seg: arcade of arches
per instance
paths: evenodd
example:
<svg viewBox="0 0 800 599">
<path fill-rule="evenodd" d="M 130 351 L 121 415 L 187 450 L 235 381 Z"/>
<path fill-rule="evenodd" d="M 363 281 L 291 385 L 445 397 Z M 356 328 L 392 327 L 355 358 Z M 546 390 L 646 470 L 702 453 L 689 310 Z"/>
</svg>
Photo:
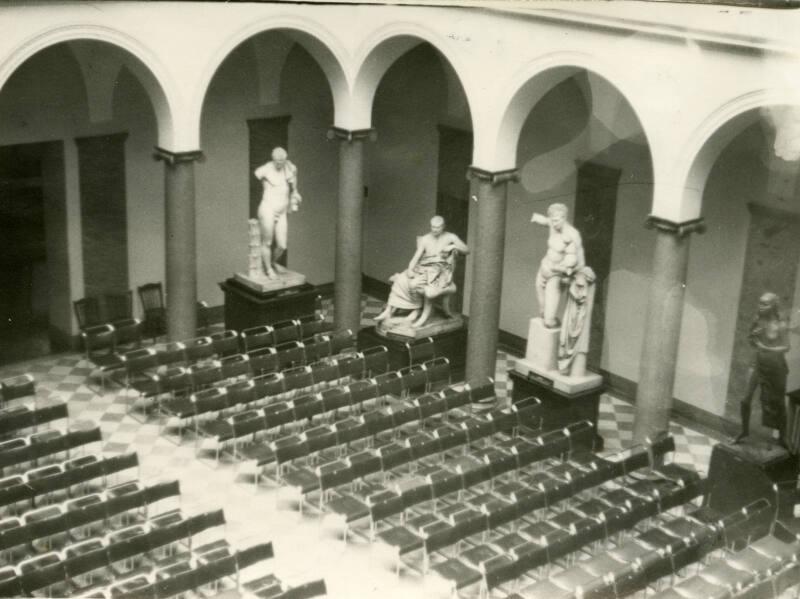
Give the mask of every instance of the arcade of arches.
<svg viewBox="0 0 800 599">
<path fill-rule="evenodd" d="M 389 276 L 403 269 L 431 216 L 444 210 L 471 249 L 462 267 L 458 305 L 468 321 L 466 381 L 494 376 L 498 349 L 524 354 L 529 319 L 537 313 L 534 278 L 547 238 L 529 219 L 553 202 L 565 203 L 581 229 L 599 275 L 589 367 L 602 374 L 614 394 L 634 403 L 634 441 L 663 432 L 676 414 L 727 435 L 736 429 L 749 352 L 746 332 L 761 290 L 776 291 L 794 327 L 800 314 L 800 53 L 797 12 L 748 9 L 748 20 L 711 6 L 652 3 L 568 3 L 553 8 L 377 6 L 276 3 L 109 3 L 99 10 L 86 3 L 62 2 L 52 5 L 3 5 L 0 11 L 0 191 L 0 311 L 1 361 L 9 363 L 49 351 L 76 350 L 80 335 L 72 304 L 79 298 L 164 281 L 168 340 L 194 337 L 199 299 L 218 317 L 224 303 L 219 283 L 247 266 L 247 225 L 261 194 L 251 171 L 266 160 L 273 140 L 281 140 L 298 169 L 303 208 L 290 217 L 288 265 L 332 298 L 335 329 L 360 328 L 363 293 L 385 293 Z M 800 340 L 793 336 L 787 389 L 800 388 Z"/>
</svg>

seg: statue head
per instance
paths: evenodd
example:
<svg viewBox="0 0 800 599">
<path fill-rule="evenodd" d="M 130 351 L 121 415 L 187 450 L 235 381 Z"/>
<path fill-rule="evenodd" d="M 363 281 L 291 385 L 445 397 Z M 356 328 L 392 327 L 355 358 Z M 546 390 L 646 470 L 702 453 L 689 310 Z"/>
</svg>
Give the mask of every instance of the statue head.
<svg viewBox="0 0 800 599">
<path fill-rule="evenodd" d="M 283 168 L 288 158 L 286 150 L 281 147 L 277 147 L 272 150 L 271 159 L 277 169 L 280 170 Z"/>
<path fill-rule="evenodd" d="M 778 295 L 772 292 L 765 292 L 759 297 L 758 304 L 758 312 L 759 316 L 766 316 L 773 315 L 778 316 L 780 308 L 780 301 Z"/>
<path fill-rule="evenodd" d="M 568 209 L 566 205 L 562 203 L 552 203 L 547 210 L 547 215 L 551 226 L 557 231 L 561 231 L 568 218 Z"/>
<path fill-rule="evenodd" d="M 430 219 L 431 233 L 435 237 L 437 237 L 443 233 L 445 229 L 445 222 L 443 217 L 437 215 Z"/>
</svg>

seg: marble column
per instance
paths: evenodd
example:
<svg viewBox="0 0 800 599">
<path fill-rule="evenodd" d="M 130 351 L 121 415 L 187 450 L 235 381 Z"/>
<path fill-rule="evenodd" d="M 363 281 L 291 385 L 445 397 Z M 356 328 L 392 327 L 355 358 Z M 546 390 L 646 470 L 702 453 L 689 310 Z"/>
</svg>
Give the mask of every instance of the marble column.
<svg viewBox="0 0 800 599">
<path fill-rule="evenodd" d="M 176 153 L 156 147 L 155 158 L 165 163 L 165 221 L 166 253 L 166 276 L 167 334 L 170 342 L 196 337 L 197 270 L 194 162 L 202 157 L 201 151 L 181 152 Z"/>
<path fill-rule="evenodd" d="M 635 410 L 633 441 L 639 443 L 668 431 L 673 400 L 673 391 L 686 283 L 690 241 L 690 235 L 695 232 L 702 233 L 705 229 L 704 221 L 700 218 L 678 224 L 650 215 L 645 226 L 656 231 L 656 239 L 640 367 Z"/>
<path fill-rule="evenodd" d="M 495 172 L 490 172 L 471 166 L 467 176 L 474 180 L 477 189 L 473 188 L 477 200 L 475 238 L 469 241 L 472 263 L 471 292 L 469 302 L 469 321 L 466 368 L 466 382 L 478 382 L 495 375 L 495 368 L 499 326 L 505 240 L 505 229 L 508 181 L 517 181 L 518 173 L 517 169 Z"/>
<path fill-rule="evenodd" d="M 332 126 L 328 134 L 329 139 L 339 139 L 339 188 L 336 227 L 335 279 L 334 300 L 334 325 L 336 330 L 352 329 L 354 332 L 360 330 L 361 310 L 362 267 L 362 242 L 364 195 L 364 140 L 376 138 L 374 129 L 347 130 Z"/>
</svg>

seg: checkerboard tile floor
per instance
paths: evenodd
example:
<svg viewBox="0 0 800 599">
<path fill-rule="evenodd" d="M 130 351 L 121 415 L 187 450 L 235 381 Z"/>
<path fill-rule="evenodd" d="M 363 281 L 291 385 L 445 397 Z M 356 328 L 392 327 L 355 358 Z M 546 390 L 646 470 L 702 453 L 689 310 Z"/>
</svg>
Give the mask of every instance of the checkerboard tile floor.
<svg viewBox="0 0 800 599">
<path fill-rule="evenodd" d="M 102 453 L 111 454 L 136 451 L 140 460 L 140 478 L 148 484 L 162 480 L 180 479 L 183 507 L 189 513 L 224 507 L 227 519 L 226 536 L 234 545 L 245 546 L 258 541 L 272 540 L 276 549 L 276 559 L 272 565 L 280 577 L 294 584 L 325 576 L 331 597 L 411 597 L 428 596 L 423 579 L 416 577 L 396 577 L 390 569 L 374 566 L 374 556 L 366 545 L 343 545 L 339 539 L 324 536 L 315 518 L 302 517 L 288 508 L 279 491 L 264 485 L 255 492 L 252 485 L 236 484 L 235 468 L 227 463 L 214 468 L 196 458 L 194 443 L 187 441 L 177 446 L 161 435 L 155 422 L 139 423 L 126 413 L 127 398 L 124 390 L 110 384 L 103 392 L 98 389 L 99 379 L 92 377 L 92 366 L 78 354 L 61 354 L 0 367 L 0 378 L 26 373 L 32 373 L 37 381 L 37 399 L 57 398 L 68 402 L 72 426 L 83 420 L 99 424 L 103 433 Z M 619 450 L 631 442 L 633 406 L 606 394 L 601 400 L 598 431 L 604 437 L 607 451 Z M 677 447 L 673 461 L 694 466 L 706 472 L 714 440 L 685 426 L 673 424 L 671 428 Z M 509 401 L 511 384 L 506 374 L 515 358 L 504 352 L 498 352 L 496 375 L 497 395 L 503 401 Z M 382 307 L 381 301 L 364 297 L 362 326 L 371 326 Z"/>
</svg>

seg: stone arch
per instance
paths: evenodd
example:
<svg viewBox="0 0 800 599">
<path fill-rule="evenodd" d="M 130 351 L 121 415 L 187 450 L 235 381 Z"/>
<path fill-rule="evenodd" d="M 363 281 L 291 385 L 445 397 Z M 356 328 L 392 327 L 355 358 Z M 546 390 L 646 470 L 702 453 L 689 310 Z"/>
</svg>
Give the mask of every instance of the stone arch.
<svg viewBox="0 0 800 599">
<path fill-rule="evenodd" d="M 327 30 L 312 21 L 290 17 L 271 17 L 253 23 L 229 36 L 221 46 L 217 48 L 208 64 L 203 69 L 196 87 L 196 92 L 192 94 L 192 104 L 189 118 L 198 140 L 201 123 L 203 105 L 214 76 L 228 56 L 243 43 L 265 32 L 276 31 L 283 33 L 304 47 L 320 66 L 325 74 L 331 89 L 334 106 L 334 111 L 337 115 L 346 109 L 348 103 L 349 89 L 346 73 L 344 68 L 346 52 L 336 38 Z"/>
<path fill-rule="evenodd" d="M 466 99 L 466 108 L 473 120 L 473 100 L 470 96 L 467 75 L 468 71 L 462 63 L 462 58 L 437 34 L 415 23 L 396 23 L 381 29 L 363 43 L 356 55 L 356 66 L 348 122 L 338 125 L 353 129 L 362 129 L 371 127 L 373 101 L 379 84 L 385 74 L 398 58 L 419 44 L 427 42 L 442 56 L 455 75 L 455 79 L 448 77 L 448 94 L 452 94 L 458 81 Z"/>
<path fill-rule="evenodd" d="M 175 130 L 174 115 L 179 113 L 180 103 L 174 83 L 167 70 L 152 51 L 136 39 L 120 31 L 105 26 L 76 24 L 47 30 L 30 37 L 13 50 L 0 65 L 0 93 L 10 77 L 22 64 L 41 50 L 59 43 L 87 40 L 107 43 L 122 50 L 129 59 L 126 63 L 145 89 L 153 106 L 158 125 L 158 145 L 171 150 L 179 144 L 179 132 Z"/>
<path fill-rule="evenodd" d="M 631 82 L 623 81 L 608 67 L 587 54 L 572 52 L 559 52 L 542 57 L 528 64 L 517 73 L 488 106 L 501 106 L 505 108 L 481 120 L 486 126 L 475 132 L 475 164 L 489 170 L 503 170 L 515 168 L 517 147 L 522 128 L 530 112 L 539 100 L 554 86 L 579 72 L 586 71 L 608 83 L 628 105 L 636 118 L 649 144 L 649 137 L 639 114 L 630 99 L 633 95 Z"/>
<path fill-rule="evenodd" d="M 710 171 L 723 149 L 740 133 L 746 128 L 764 116 L 767 111 L 783 107 L 800 107 L 800 97 L 795 90 L 785 89 L 762 89 L 745 93 L 722 104 L 702 119 L 680 154 L 681 158 L 674 171 L 674 181 L 682 182 L 681 213 L 696 219 L 701 214 L 703 193 Z"/>
</svg>

